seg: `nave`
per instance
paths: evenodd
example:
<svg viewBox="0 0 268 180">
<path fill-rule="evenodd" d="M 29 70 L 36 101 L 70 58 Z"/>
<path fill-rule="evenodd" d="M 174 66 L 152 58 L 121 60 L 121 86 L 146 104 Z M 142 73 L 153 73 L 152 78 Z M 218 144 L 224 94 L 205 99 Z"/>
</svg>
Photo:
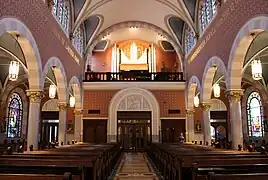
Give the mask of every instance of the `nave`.
<svg viewBox="0 0 268 180">
<path fill-rule="evenodd" d="M 121 143 L 100 144 L 74 143 L 75 144 L 60 146 L 51 146 L 50 148 L 38 151 L 12 152 L 8 150 L 2 155 L 0 155 L 0 179 L 4 180 L 97 180 L 191 180 L 266 180 L 268 177 L 268 159 L 267 152 L 263 151 L 259 152 L 255 151 L 240 151 L 224 149 L 218 149 L 211 146 L 201 145 L 190 143 L 149 143 L 142 153 L 134 150 L 132 152 L 124 151 L 123 147 Z"/>
<path fill-rule="evenodd" d="M 148 160 L 146 153 L 125 153 L 122 155 L 122 159 L 121 159 L 115 175 L 114 180 L 128 180 L 132 179 L 143 180 L 159 180 L 158 176 L 157 178 L 157 174 L 154 170 L 152 166 Z"/>
</svg>

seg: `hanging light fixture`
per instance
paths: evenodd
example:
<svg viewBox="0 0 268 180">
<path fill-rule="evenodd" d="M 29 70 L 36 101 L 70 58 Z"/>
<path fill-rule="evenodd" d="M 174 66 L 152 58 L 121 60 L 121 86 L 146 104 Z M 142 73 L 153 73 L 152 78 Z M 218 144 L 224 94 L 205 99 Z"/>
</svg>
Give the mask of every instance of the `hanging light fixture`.
<svg viewBox="0 0 268 180">
<path fill-rule="evenodd" d="M 14 60 L 10 62 L 9 69 L 9 80 L 14 81 L 16 81 L 18 79 L 19 71 L 19 62 L 18 62 Z"/>
<path fill-rule="evenodd" d="M 70 107 L 74 107 L 75 105 L 75 98 L 76 97 L 72 96 L 70 98 L 69 104 L 70 102 Z"/>
<path fill-rule="evenodd" d="M 57 92 L 56 87 L 56 86 L 52 84 L 51 84 L 49 88 L 49 97 L 52 99 L 54 99 L 56 95 L 56 90 Z"/>
<path fill-rule="evenodd" d="M 252 70 L 251 68 L 252 72 L 252 77 L 254 80 L 258 80 L 262 79 L 262 67 L 261 60 L 259 59 L 254 59 L 251 64 Z"/>
<path fill-rule="evenodd" d="M 199 98 L 197 94 L 194 98 L 194 106 L 197 107 L 199 106 Z"/>
<path fill-rule="evenodd" d="M 220 85 L 217 83 L 213 85 L 214 98 L 215 97 L 217 98 L 220 97 Z"/>
<path fill-rule="evenodd" d="M 19 71 L 19 62 L 13 59 L 15 58 L 12 56 L 13 60 L 10 62 L 9 69 L 9 80 L 14 81 L 16 81 L 18 79 Z M 17 40 L 18 42 L 18 37 L 19 37 L 17 34 Z M 16 48 L 16 41 L 15 43 L 15 50 Z"/>
</svg>

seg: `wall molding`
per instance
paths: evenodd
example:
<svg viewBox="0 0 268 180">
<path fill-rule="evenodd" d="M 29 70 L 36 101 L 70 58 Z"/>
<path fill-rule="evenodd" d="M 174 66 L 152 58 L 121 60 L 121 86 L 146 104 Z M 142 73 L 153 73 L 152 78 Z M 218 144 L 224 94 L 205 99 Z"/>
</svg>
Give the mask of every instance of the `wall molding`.
<svg viewBox="0 0 268 180">
<path fill-rule="evenodd" d="M 100 90 L 98 89 L 118 90 L 128 88 L 139 88 L 149 90 L 185 90 L 186 86 L 186 83 L 184 82 L 129 82 L 125 81 L 127 82 L 83 82 L 83 86 L 84 90 Z"/>
</svg>

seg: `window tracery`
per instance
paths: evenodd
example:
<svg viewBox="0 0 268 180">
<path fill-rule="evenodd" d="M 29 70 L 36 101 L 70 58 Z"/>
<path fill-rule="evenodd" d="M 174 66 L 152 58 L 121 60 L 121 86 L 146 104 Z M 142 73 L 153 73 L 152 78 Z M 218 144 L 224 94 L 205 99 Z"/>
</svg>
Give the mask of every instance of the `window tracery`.
<svg viewBox="0 0 268 180">
<path fill-rule="evenodd" d="M 262 103 L 261 98 L 258 92 L 252 92 L 248 97 L 247 102 L 247 106 L 248 132 L 249 136 L 254 137 L 262 137 L 264 133 L 263 122 L 263 115 Z"/>
<path fill-rule="evenodd" d="M 21 97 L 17 93 L 13 93 L 9 99 L 7 115 L 7 137 L 11 138 L 20 137 L 21 135 L 21 127 L 23 111 L 23 106 Z"/>
<path fill-rule="evenodd" d="M 205 29 L 210 23 L 213 18 L 217 12 L 217 0 L 203 0 L 202 2 L 201 0 L 200 7 L 199 18 L 201 31 L 203 32 Z"/>
<path fill-rule="evenodd" d="M 68 32 L 69 22 L 69 13 L 70 15 L 69 10 L 69 1 L 65 0 L 53 0 L 53 5 L 52 12 L 55 16 L 61 25 L 64 30 L 64 31 Z"/>
<path fill-rule="evenodd" d="M 185 53 L 188 54 L 189 54 L 192 49 L 196 43 L 196 39 L 194 31 L 187 25 L 186 25 L 184 33 L 184 45 Z"/>
<path fill-rule="evenodd" d="M 81 56 L 83 56 L 85 43 L 84 42 L 84 35 L 82 25 L 77 28 L 76 29 L 74 32 L 72 41 L 73 45 L 77 51 Z"/>
</svg>

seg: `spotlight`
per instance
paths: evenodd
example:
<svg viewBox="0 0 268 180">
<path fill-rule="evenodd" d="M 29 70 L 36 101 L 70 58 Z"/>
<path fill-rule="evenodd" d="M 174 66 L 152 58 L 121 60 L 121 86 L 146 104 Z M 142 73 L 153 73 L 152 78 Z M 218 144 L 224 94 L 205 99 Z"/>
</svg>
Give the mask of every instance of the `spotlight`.
<svg viewBox="0 0 268 180">
<path fill-rule="evenodd" d="M 19 153 L 23 153 L 23 146 L 21 144 L 18 148 L 17 152 Z"/>
<path fill-rule="evenodd" d="M 8 155 L 12 155 L 12 147 L 10 145 L 7 149 L 6 154 Z"/>
<path fill-rule="evenodd" d="M 260 150 L 261 154 L 265 154 L 266 155 L 267 154 L 266 149 L 264 146 L 261 146 Z"/>
</svg>

